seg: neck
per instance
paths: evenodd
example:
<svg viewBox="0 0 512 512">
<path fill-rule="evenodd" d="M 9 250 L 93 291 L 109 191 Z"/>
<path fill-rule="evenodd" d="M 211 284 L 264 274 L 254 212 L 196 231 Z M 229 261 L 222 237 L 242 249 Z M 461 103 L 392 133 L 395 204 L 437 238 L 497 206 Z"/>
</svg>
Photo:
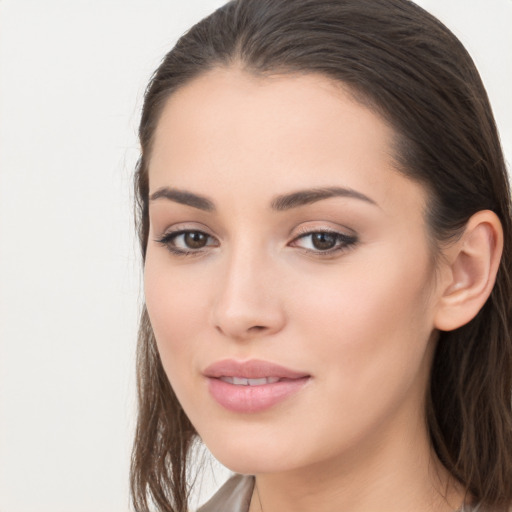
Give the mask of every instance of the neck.
<svg viewBox="0 0 512 512">
<path fill-rule="evenodd" d="M 408 430 L 400 429 L 396 423 L 379 429 L 378 439 L 368 439 L 362 444 L 357 442 L 357 449 L 349 449 L 340 456 L 318 462 L 307 467 L 276 474 L 256 474 L 256 483 L 249 512 L 330 512 L 342 510 L 346 512 L 375 512 L 385 510 L 397 512 L 453 512 L 459 508 L 463 500 L 463 493 L 436 457 L 430 445 L 425 423 L 421 420 Z M 411 425 L 410 418 L 402 424 Z"/>
</svg>

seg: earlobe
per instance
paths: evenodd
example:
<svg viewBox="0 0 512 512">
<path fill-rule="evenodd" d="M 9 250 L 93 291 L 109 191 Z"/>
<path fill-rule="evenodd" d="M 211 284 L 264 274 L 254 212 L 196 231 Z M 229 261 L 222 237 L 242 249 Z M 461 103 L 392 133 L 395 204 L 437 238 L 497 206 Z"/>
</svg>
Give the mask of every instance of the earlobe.
<svg viewBox="0 0 512 512">
<path fill-rule="evenodd" d="M 455 244 L 448 249 L 446 254 L 448 267 L 444 273 L 440 285 L 439 299 L 434 320 L 436 329 L 446 331 L 454 330 L 466 324 L 474 318 L 486 302 L 493 288 L 503 248 L 503 232 L 500 220 L 494 212 L 487 210 L 476 212 L 469 220 L 462 236 Z"/>
</svg>

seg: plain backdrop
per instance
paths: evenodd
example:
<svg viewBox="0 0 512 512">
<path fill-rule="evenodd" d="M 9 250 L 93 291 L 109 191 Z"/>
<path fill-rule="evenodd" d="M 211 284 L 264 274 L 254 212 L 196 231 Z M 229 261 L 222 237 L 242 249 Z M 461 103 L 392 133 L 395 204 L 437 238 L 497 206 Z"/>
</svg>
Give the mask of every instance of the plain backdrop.
<svg viewBox="0 0 512 512">
<path fill-rule="evenodd" d="M 131 437 L 135 421 L 134 357 L 138 311 L 142 300 L 140 262 L 133 231 L 132 212 L 132 173 L 138 154 L 136 132 L 143 92 L 149 76 L 175 41 L 188 27 L 224 2 L 215 0 L 0 0 L 0 512 L 128 512 L 128 472 Z M 512 156 L 512 0 L 424 0 L 418 3 L 434 13 L 454 31 L 472 54 L 488 88 L 509 163 Z M 227 472 L 214 465 L 196 502 L 204 500 Z"/>
</svg>

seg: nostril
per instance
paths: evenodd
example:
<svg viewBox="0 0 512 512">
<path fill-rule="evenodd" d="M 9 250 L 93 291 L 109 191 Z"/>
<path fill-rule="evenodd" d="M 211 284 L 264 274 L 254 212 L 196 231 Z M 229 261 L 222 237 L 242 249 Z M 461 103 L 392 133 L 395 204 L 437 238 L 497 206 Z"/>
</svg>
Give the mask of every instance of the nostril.
<svg viewBox="0 0 512 512">
<path fill-rule="evenodd" d="M 243 338 L 244 337 L 251 337 L 251 335 L 256 335 L 259 333 L 266 331 L 269 327 L 257 325 L 250 327 L 243 332 L 236 332 L 232 330 L 224 330 L 221 325 L 216 325 L 215 327 L 217 331 L 221 334 L 230 336 Z"/>
</svg>

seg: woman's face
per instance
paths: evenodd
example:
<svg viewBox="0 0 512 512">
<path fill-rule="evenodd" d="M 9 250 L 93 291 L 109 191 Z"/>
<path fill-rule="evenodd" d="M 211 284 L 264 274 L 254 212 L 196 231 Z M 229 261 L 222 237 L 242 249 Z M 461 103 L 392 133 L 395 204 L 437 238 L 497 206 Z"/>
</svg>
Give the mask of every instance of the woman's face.
<svg viewBox="0 0 512 512">
<path fill-rule="evenodd" d="M 393 446 L 425 441 L 423 410 L 434 339 L 434 320 L 437 293 L 424 216 L 426 196 L 423 188 L 395 170 L 392 153 L 393 131 L 383 121 L 326 78 L 317 75 L 257 77 L 236 69 L 217 69 L 200 76 L 170 97 L 157 127 L 149 170 L 150 196 L 150 231 L 145 268 L 145 289 L 147 306 L 165 371 L 185 411 L 206 445 L 220 461 L 237 472 L 256 473 L 287 471 L 330 461 L 344 461 Z"/>
</svg>

